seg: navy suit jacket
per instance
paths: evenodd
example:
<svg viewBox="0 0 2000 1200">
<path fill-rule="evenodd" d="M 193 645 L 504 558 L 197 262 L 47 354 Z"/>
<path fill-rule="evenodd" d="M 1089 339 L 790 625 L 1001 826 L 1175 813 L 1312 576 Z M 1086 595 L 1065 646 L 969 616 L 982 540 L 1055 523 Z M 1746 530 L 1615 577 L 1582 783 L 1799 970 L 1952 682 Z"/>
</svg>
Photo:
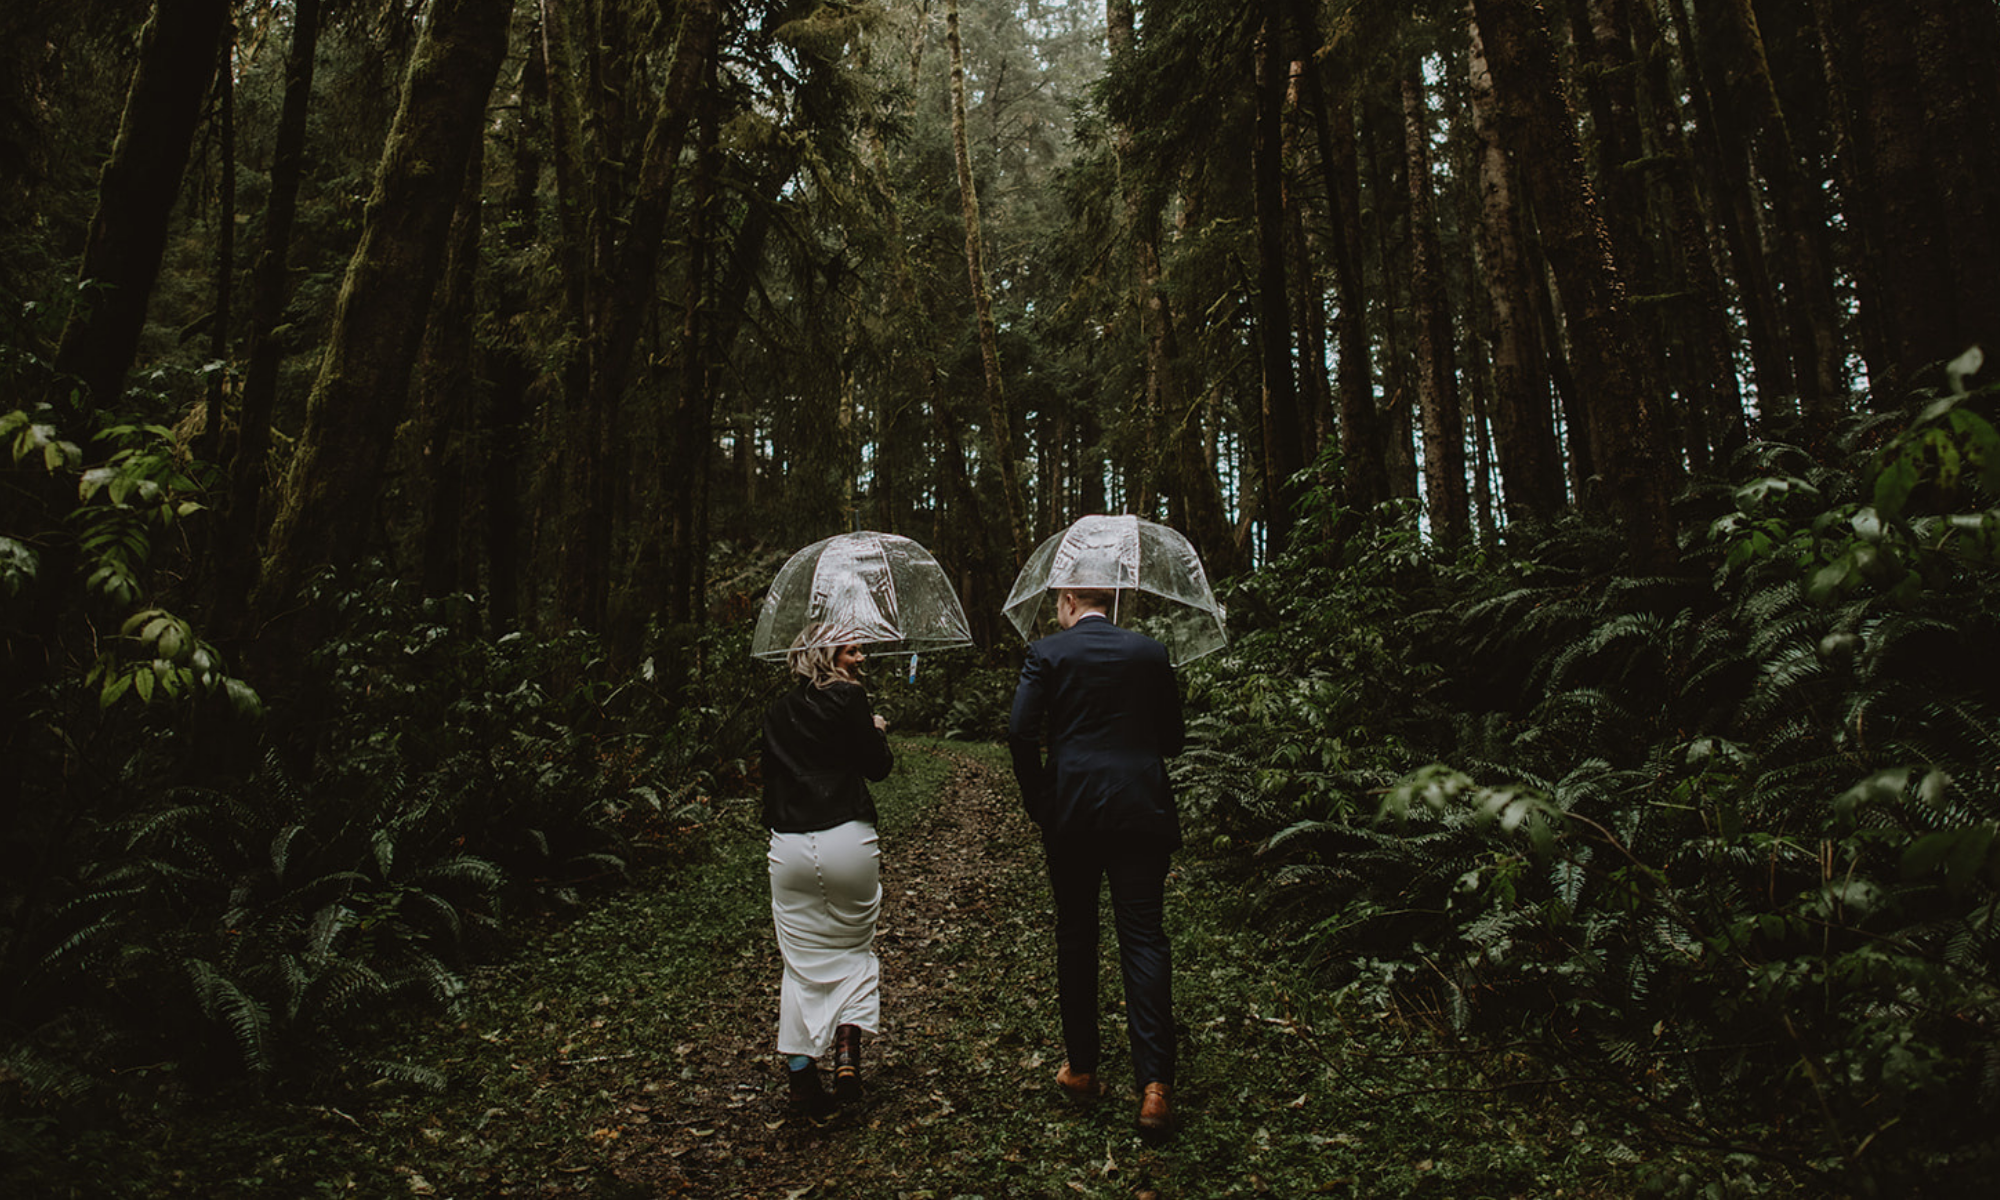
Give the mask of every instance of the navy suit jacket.
<svg viewBox="0 0 2000 1200">
<path fill-rule="evenodd" d="M 1183 749 L 1184 727 L 1178 686 L 1165 647 L 1155 640 L 1118 627 L 1102 617 L 1086 616 L 1067 630 L 1041 638 L 1028 646 L 1010 716 L 1009 741 L 1015 774 L 1028 812 L 1048 837 L 1104 833 L 1130 833 L 1161 837 L 1173 848 L 1181 844 L 1180 826 L 1164 761 Z"/>
</svg>

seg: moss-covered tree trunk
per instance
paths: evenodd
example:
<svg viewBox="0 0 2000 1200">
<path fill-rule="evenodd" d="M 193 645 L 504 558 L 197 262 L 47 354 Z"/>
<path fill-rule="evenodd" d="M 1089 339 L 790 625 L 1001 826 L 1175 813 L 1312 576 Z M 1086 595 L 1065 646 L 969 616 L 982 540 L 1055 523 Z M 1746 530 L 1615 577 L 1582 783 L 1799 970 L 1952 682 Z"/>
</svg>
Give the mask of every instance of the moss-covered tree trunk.
<svg viewBox="0 0 2000 1200">
<path fill-rule="evenodd" d="M 415 475 L 422 490 L 420 532 L 422 586 L 426 595 L 439 596 L 478 589 L 477 559 L 469 557 L 478 544 L 469 527 L 470 489 L 478 454 L 473 434 L 474 414 L 484 407 L 481 382 L 474 364 L 477 278 L 482 231 L 483 139 L 476 139 L 467 163 L 460 202 L 452 220 L 447 256 L 417 366 L 413 400 L 420 465 Z"/>
<path fill-rule="evenodd" d="M 270 538 L 253 608 L 260 617 L 272 618 L 292 607 L 306 579 L 323 567 L 350 567 L 367 549 L 385 463 L 400 419 L 472 148 L 483 133 L 486 103 L 506 49 L 512 0 L 437 0 L 429 14 L 404 83 L 401 104 L 388 136 L 357 246 L 349 264 Z"/>
<path fill-rule="evenodd" d="M 59 413 L 78 419 L 117 401 L 137 348 L 167 239 L 168 225 L 210 84 L 216 75 L 217 49 L 230 8 L 227 0 L 158 0 L 142 33 L 140 50 L 113 149 L 100 175 L 97 207 L 90 224 L 78 277 L 81 288 L 61 336 L 53 363 L 59 378 L 52 399 Z M 70 379 L 78 385 L 72 402 Z"/>
<path fill-rule="evenodd" d="M 616 190 L 622 164 L 600 164 L 582 222 L 571 224 L 586 240 L 581 291 L 580 357 L 564 375 L 565 405 L 577 426 L 559 531 L 560 619 L 602 629 L 607 618 L 612 545 L 615 460 L 623 451 L 615 426 L 644 330 L 654 312 L 662 249 L 679 178 L 680 163 L 704 78 L 713 59 L 722 10 L 720 0 L 692 0 L 681 9 L 677 38 L 629 186 L 629 201 Z M 614 114 L 585 112 L 583 120 L 606 130 L 614 121 Z M 622 82 L 630 73 L 600 65 L 594 74 Z M 556 85 L 557 60 L 550 58 L 551 102 L 563 90 Z M 608 145 L 593 141 L 591 153 L 603 156 Z M 622 98 L 605 96 L 605 103 L 623 103 Z"/>
<path fill-rule="evenodd" d="M 965 233 L 965 255 L 976 312 L 985 388 L 988 430 L 1008 516 L 1012 555 L 1017 568 L 1024 563 L 1031 548 L 1026 509 L 1018 481 L 1012 427 L 998 354 L 997 332 L 992 311 L 992 299 L 984 267 L 983 234 L 976 186 L 971 166 L 966 119 L 965 80 L 957 0 L 948 0 L 947 27 L 954 150 Z"/>
<path fill-rule="evenodd" d="M 294 6 L 283 93 L 270 170 L 262 241 L 251 269 L 245 364 L 232 452 L 227 455 L 228 479 L 215 555 L 217 613 L 230 626 L 242 612 L 257 575 L 267 464 L 283 343 L 279 334 L 290 293 L 288 259 L 305 165 L 305 144 L 320 29 L 321 0 L 297 0 Z"/>
<path fill-rule="evenodd" d="M 1121 123 L 1114 133 L 1114 147 L 1120 163 L 1122 212 L 1133 243 L 1135 305 L 1142 327 L 1146 356 L 1147 406 L 1162 435 L 1156 450 L 1170 521 L 1189 536 L 1211 574 L 1223 577 L 1234 570 L 1235 546 L 1216 475 L 1207 462 L 1200 397 L 1183 354 L 1176 314 L 1163 284 L 1159 244 L 1159 213 L 1147 208 L 1137 185 L 1138 169 L 1133 160 L 1133 131 Z M 1131 0 L 1107 0 L 1107 49 L 1114 62 L 1132 53 L 1135 9 Z M 1061 498 L 1051 490 L 1051 529 L 1064 522 L 1055 515 Z"/>
</svg>

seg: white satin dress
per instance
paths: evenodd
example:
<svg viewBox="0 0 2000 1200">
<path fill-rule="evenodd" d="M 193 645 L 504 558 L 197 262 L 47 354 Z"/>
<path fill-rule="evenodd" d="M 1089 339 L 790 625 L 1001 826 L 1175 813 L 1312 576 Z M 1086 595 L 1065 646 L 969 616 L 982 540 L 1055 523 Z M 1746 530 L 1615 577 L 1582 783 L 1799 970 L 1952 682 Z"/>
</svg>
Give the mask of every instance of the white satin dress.
<svg viewBox="0 0 2000 1200">
<path fill-rule="evenodd" d="M 802 833 L 771 832 L 768 857 L 773 919 L 784 962 L 777 1047 L 780 1054 L 820 1057 L 829 1052 L 836 1027 L 850 1023 L 871 1034 L 879 1032 L 880 964 L 872 943 L 881 900 L 878 837 L 873 824 L 856 820 L 822 831 Z"/>
</svg>

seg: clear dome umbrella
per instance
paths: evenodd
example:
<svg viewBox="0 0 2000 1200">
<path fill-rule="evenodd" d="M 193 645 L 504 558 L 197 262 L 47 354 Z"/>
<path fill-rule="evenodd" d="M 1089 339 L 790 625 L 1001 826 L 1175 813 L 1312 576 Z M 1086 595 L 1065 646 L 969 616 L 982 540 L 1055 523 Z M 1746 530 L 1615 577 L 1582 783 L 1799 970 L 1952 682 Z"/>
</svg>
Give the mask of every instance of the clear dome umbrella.
<svg viewBox="0 0 2000 1200">
<path fill-rule="evenodd" d="M 823 539 L 798 551 L 780 568 L 764 600 L 750 649 L 754 658 L 782 660 L 795 643 L 806 646 L 860 644 L 897 650 L 925 651 L 973 645 L 961 603 L 942 567 L 922 545 L 900 535 L 863 531 Z"/>
<path fill-rule="evenodd" d="M 1052 589 L 1099 588 L 1117 591 L 1116 623 L 1148 634 L 1165 644 L 1176 666 L 1222 648 L 1227 642 L 1224 608 L 1214 595 L 1200 559 L 1184 535 L 1169 527 L 1131 515 L 1083 517 L 1064 531 L 1046 540 L 1032 553 L 1011 588 L 1003 613 L 1025 640 L 1032 640 Z"/>
</svg>

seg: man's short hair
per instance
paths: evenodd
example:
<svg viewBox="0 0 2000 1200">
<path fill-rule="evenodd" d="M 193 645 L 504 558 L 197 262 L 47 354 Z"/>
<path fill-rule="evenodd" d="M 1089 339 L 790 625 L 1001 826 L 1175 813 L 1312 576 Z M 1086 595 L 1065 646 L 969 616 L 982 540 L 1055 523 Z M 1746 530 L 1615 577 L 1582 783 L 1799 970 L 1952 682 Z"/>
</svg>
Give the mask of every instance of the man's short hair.
<svg viewBox="0 0 2000 1200">
<path fill-rule="evenodd" d="M 1099 611 L 1108 611 L 1115 602 L 1115 589 L 1088 587 L 1086 588 L 1065 588 L 1058 591 L 1071 595 L 1079 605 L 1087 609 Z"/>
</svg>

